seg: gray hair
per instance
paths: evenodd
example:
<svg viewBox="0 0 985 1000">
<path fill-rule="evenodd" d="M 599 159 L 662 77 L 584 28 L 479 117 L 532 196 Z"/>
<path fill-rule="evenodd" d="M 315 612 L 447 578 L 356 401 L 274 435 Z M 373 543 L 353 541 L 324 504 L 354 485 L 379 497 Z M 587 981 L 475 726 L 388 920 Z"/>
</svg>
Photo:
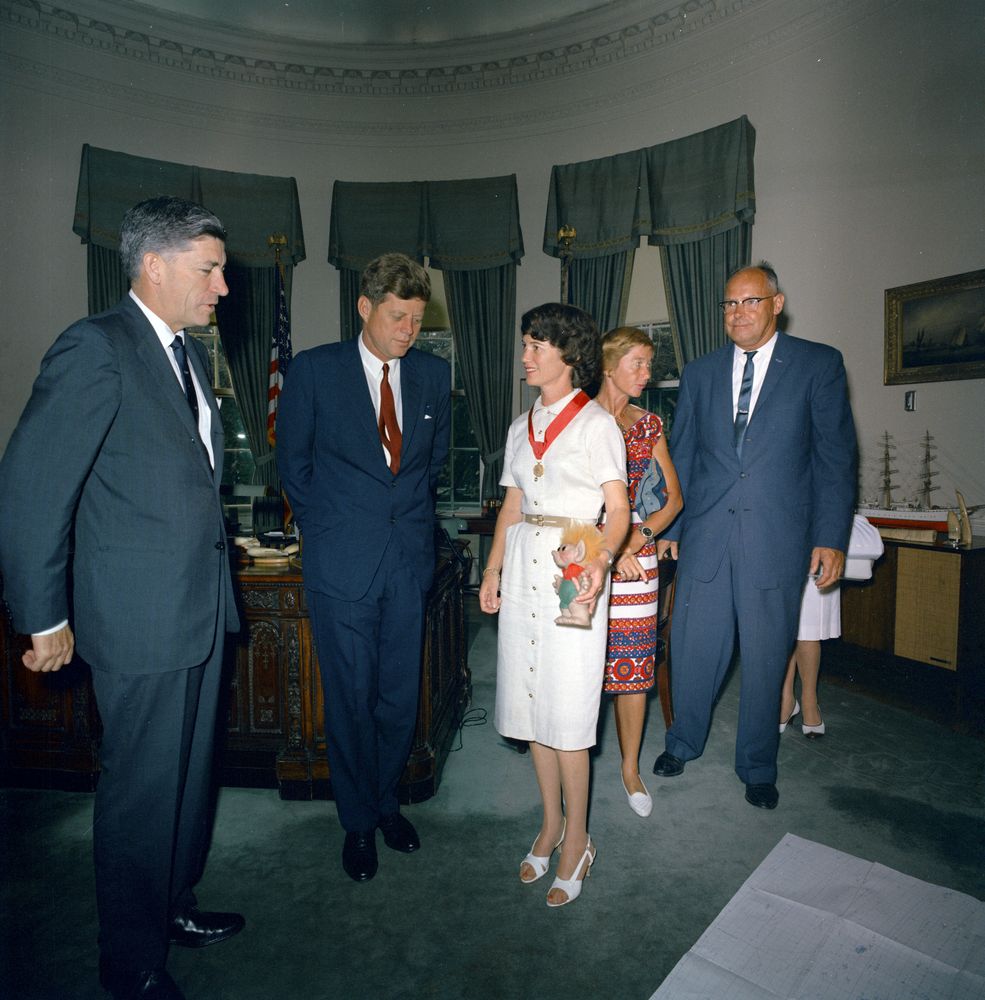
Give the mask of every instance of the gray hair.
<svg viewBox="0 0 985 1000">
<path fill-rule="evenodd" d="M 225 243 L 227 236 L 224 226 L 216 216 L 198 204 L 172 196 L 160 196 L 141 202 L 129 210 L 124 217 L 120 233 L 120 254 L 123 267 L 131 283 L 140 277 L 143 257 L 149 251 L 166 257 L 186 250 L 191 241 L 204 236 L 215 237 Z"/>
<path fill-rule="evenodd" d="M 763 272 L 771 289 L 773 294 L 779 293 L 779 287 L 777 274 L 772 265 L 767 260 L 762 260 L 754 265 L 747 265 L 741 266 L 733 270 L 727 277 L 726 283 L 736 275 L 747 270 L 757 269 Z"/>
</svg>

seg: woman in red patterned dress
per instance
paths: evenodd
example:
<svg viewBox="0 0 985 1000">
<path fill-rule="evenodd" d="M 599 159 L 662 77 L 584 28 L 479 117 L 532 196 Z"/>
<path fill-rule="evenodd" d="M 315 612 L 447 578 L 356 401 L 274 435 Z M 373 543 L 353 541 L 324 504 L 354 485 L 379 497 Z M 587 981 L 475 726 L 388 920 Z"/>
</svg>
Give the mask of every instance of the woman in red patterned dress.
<svg viewBox="0 0 985 1000">
<path fill-rule="evenodd" d="M 649 380 L 653 349 L 648 335 L 635 328 L 621 327 L 608 332 L 603 339 L 603 378 L 597 401 L 612 414 L 623 433 L 626 444 L 630 503 L 633 508 L 633 523 L 622 550 L 617 555 L 611 587 L 604 692 L 615 695 L 615 716 L 622 761 L 622 783 L 631 809 L 643 818 L 650 814 L 653 802 L 640 776 L 638 762 L 645 718 L 647 693 L 654 686 L 658 576 L 657 559 L 671 544 L 657 541 L 657 536 L 673 521 L 682 506 L 681 492 L 659 417 L 629 402 L 641 395 Z M 636 510 L 637 489 L 653 458 L 660 465 L 666 487 L 666 498 L 662 508 L 643 519 Z"/>
</svg>

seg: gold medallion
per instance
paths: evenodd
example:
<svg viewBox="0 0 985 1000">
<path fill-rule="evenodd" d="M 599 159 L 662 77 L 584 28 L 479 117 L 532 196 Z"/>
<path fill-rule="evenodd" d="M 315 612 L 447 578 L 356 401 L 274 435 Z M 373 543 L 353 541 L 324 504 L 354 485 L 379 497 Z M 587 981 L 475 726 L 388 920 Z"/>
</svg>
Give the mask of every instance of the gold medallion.
<svg viewBox="0 0 985 1000">
<path fill-rule="evenodd" d="M 544 467 L 542 463 L 538 461 L 535 465 L 533 469 L 534 475 L 539 478 L 543 476 L 544 472 Z"/>
</svg>

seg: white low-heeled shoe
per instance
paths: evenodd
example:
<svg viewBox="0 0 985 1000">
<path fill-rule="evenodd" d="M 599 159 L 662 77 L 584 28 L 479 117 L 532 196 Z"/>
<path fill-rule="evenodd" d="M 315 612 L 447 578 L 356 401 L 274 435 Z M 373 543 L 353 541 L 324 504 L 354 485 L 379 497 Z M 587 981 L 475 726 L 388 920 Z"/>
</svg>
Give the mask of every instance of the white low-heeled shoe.
<svg viewBox="0 0 985 1000">
<path fill-rule="evenodd" d="M 550 859 L 554 851 L 560 847 L 564 839 L 566 823 L 566 818 L 562 826 L 561 836 L 548 856 L 540 856 L 533 854 L 533 844 L 531 848 L 531 852 L 527 854 L 521 863 L 521 870 L 524 863 L 528 865 L 533 869 L 535 874 L 533 878 L 529 879 L 525 879 L 520 875 L 520 881 L 525 884 L 530 884 L 542 878 L 547 872 L 549 867 Z"/>
<path fill-rule="evenodd" d="M 782 734 L 793 719 L 795 717 L 800 713 L 801 709 L 799 702 L 795 700 L 795 705 L 793 710 L 786 721 L 779 724 L 779 733 Z"/>
<path fill-rule="evenodd" d="M 630 793 L 626 787 L 624 780 L 621 779 L 624 791 L 625 791 L 629 805 L 633 812 L 639 816 L 645 818 L 649 816 L 652 810 L 653 803 L 652 798 L 645 785 L 642 793 L 638 792 Z M 640 779 L 642 785 L 642 779 Z"/>
<path fill-rule="evenodd" d="M 549 892 L 559 888 L 566 894 L 566 898 L 560 902 L 552 902 L 548 893 L 547 907 L 556 908 L 569 904 L 579 897 L 584 880 L 588 878 L 597 853 L 596 849 L 589 837 L 587 846 L 571 878 L 566 880 L 556 876 Z"/>
<path fill-rule="evenodd" d="M 814 726 L 805 724 L 802 724 L 802 729 L 803 735 L 809 739 L 816 739 L 825 735 L 825 726 L 823 718 L 819 725 Z"/>
</svg>

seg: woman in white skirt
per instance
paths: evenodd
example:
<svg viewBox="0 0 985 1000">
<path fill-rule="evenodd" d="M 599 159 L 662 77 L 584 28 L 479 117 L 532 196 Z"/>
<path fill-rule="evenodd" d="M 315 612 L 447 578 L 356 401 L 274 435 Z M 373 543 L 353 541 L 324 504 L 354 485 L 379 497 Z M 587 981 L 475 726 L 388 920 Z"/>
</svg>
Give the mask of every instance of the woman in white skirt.
<svg viewBox="0 0 985 1000">
<path fill-rule="evenodd" d="M 598 380 L 601 354 L 599 332 L 591 316 L 572 306 L 547 304 L 528 311 L 522 318 L 523 363 L 527 384 L 540 390 L 540 399 L 508 429 L 501 485 L 506 489 L 479 594 L 482 611 L 499 614 L 495 725 L 502 736 L 528 742 L 543 805 L 542 826 L 520 868 L 520 881 L 531 884 L 547 873 L 552 853 L 561 847 L 556 877 L 547 897 L 547 906 L 558 907 L 576 899 L 596 855 L 588 832 L 589 749 L 595 742 L 606 649 L 608 581 L 614 553 L 621 549 L 629 524 L 624 441 L 615 420 L 580 388 Z M 589 628 L 555 624 L 560 605 L 552 583 L 557 570 L 552 557 L 565 528 L 580 523 L 595 524 L 604 503 L 606 521 L 599 555 L 586 564 L 576 579 L 577 601 L 594 609 Z"/>
<path fill-rule="evenodd" d="M 841 636 L 840 587 L 839 583 L 822 591 L 818 589 L 813 578 L 808 578 L 803 595 L 797 641 L 789 661 L 781 698 L 781 721 L 778 729 L 782 734 L 794 717 L 803 712 L 802 731 L 807 738 L 816 739 L 825 735 L 825 727 L 818 704 L 817 691 L 821 654 L 821 641 Z M 799 673 L 801 683 L 800 701 L 796 699 L 794 692 L 795 675 Z"/>
<path fill-rule="evenodd" d="M 797 642 L 790 659 L 782 691 L 779 733 L 783 733 L 791 720 L 803 711 L 802 732 L 807 738 L 816 739 L 825 736 L 825 725 L 818 706 L 817 691 L 821 654 L 821 641 L 841 636 L 840 583 L 819 592 L 812 578 L 808 578 L 803 594 Z M 884 548 L 880 534 L 863 516 L 855 514 L 846 559 L 844 579 L 870 579 L 874 561 L 882 555 Z M 798 672 L 801 679 L 801 692 L 799 702 L 794 695 L 794 679 Z"/>
</svg>

